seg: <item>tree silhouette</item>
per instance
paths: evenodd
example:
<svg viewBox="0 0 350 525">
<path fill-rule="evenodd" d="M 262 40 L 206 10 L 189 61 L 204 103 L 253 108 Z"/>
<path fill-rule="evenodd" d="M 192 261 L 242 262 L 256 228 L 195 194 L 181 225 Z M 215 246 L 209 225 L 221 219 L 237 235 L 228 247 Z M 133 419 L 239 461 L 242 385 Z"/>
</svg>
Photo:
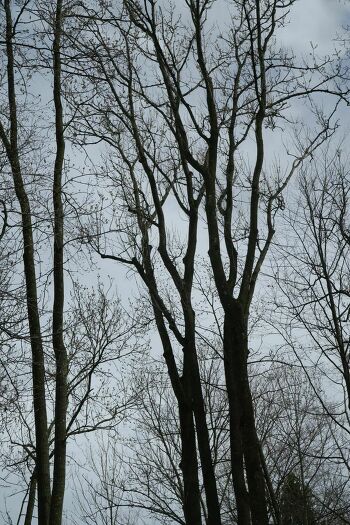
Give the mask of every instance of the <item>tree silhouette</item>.
<svg viewBox="0 0 350 525">
<path fill-rule="evenodd" d="M 313 507 L 311 490 L 303 483 L 297 475 L 291 472 L 286 478 L 282 486 L 280 502 L 281 514 L 281 525 L 316 525 L 317 523 Z"/>
</svg>

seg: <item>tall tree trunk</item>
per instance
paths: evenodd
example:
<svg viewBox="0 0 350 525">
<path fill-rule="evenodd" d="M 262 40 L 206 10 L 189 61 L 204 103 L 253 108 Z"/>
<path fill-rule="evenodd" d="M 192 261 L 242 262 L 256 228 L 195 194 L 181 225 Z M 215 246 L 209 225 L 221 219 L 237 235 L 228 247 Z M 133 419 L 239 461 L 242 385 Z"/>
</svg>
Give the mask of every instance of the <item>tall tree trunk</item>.
<svg viewBox="0 0 350 525">
<path fill-rule="evenodd" d="M 56 361 L 55 423 L 54 463 L 52 492 L 50 512 L 50 525 L 61 525 L 65 487 L 66 467 L 66 424 L 67 402 L 67 371 L 68 367 L 66 350 L 63 337 L 64 289 L 64 253 L 63 249 L 64 243 L 64 214 L 62 200 L 62 177 L 65 147 L 62 103 L 61 98 L 61 59 L 62 1 L 57 0 L 54 29 L 53 57 L 54 63 L 54 87 L 53 91 L 55 108 L 56 156 L 54 170 L 53 195 L 54 217 L 54 294 L 52 332 L 53 347 Z"/>
<path fill-rule="evenodd" d="M 202 521 L 201 516 L 200 493 L 198 474 L 198 466 L 195 427 L 193 417 L 192 388 L 192 361 L 190 353 L 184 349 L 184 355 L 183 374 L 181 378 L 185 402 L 179 401 L 179 411 L 181 435 L 182 454 L 181 463 L 181 469 L 183 473 L 184 489 L 184 512 L 186 525 L 201 525 Z"/>
<path fill-rule="evenodd" d="M 31 525 L 32 523 L 34 509 L 37 484 L 37 479 L 36 472 L 35 469 L 31 477 L 29 488 L 28 499 L 26 513 L 24 523 L 24 525 Z"/>
<path fill-rule="evenodd" d="M 196 435 L 193 417 L 191 362 L 191 357 L 188 352 L 184 354 L 183 374 L 180 378 L 171 343 L 158 302 L 155 297 L 157 293 L 157 288 L 150 261 L 146 259 L 147 274 L 147 278 L 139 267 L 139 271 L 144 277 L 150 289 L 152 304 L 158 332 L 162 342 L 163 352 L 174 394 L 177 400 L 178 406 L 180 428 L 181 450 L 181 461 L 180 466 L 182 473 L 184 490 L 183 505 L 183 509 L 186 525 L 201 525 L 202 522 L 201 517 L 200 494 L 198 471 L 198 464 L 196 442 Z"/>
<path fill-rule="evenodd" d="M 198 466 L 196 444 L 196 436 L 191 403 L 187 404 L 179 403 L 179 412 L 182 454 L 181 461 L 181 469 L 183 474 L 184 492 L 184 496 L 183 507 L 186 525 L 202 525 L 200 501 L 200 495 L 198 473 Z M 183 377 L 183 384 L 188 381 Z"/>
<path fill-rule="evenodd" d="M 191 365 L 191 372 L 192 378 L 191 382 L 193 402 L 193 410 L 196 426 L 196 430 L 198 447 L 201 463 L 201 469 L 203 478 L 203 482 L 206 498 L 208 516 L 207 521 L 208 525 L 221 525 L 220 507 L 214 468 L 210 445 L 209 433 L 206 416 L 201 381 L 196 349 L 194 343 L 185 347 L 184 352 L 190 353 Z"/>
<path fill-rule="evenodd" d="M 227 334 L 227 338 L 226 343 L 227 347 L 225 354 L 232 355 L 232 370 L 229 371 L 232 375 L 232 381 L 235 385 L 237 389 L 237 397 L 240 422 L 240 428 L 239 433 L 241 436 L 245 467 L 248 486 L 249 502 L 251 514 L 251 520 L 253 525 L 268 525 L 268 518 L 264 476 L 261 462 L 260 449 L 260 445 L 256 430 L 254 410 L 249 381 L 247 366 L 248 346 L 247 325 L 244 318 L 243 310 L 238 300 L 232 299 L 230 307 L 225 313 L 225 330 Z M 235 409 L 229 405 L 231 419 L 231 410 Z M 233 413 L 232 417 L 236 419 Z"/>
<path fill-rule="evenodd" d="M 224 323 L 224 361 L 225 377 L 229 411 L 230 437 L 231 470 L 237 509 L 237 525 L 250 525 L 250 504 L 246 484 L 244 466 L 243 443 L 241 423 L 242 419 L 242 407 L 240 402 L 239 387 L 239 381 L 237 377 L 238 370 L 234 353 L 235 349 L 233 345 L 232 326 L 232 318 L 225 314 Z"/>
<path fill-rule="evenodd" d="M 10 114 L 10 138 L 7 137 L 4 127 L 0 123 L 0 135 L 6 151 L 11 167 L 15 190 L 21 211 L 23 244 L 23 257 L 27 302 L 27 309 L 32 356 L 32 373 L 36 450 L 36 467 L 38 483 L 38 525 L 49 525 L 50 493 L 49 449 L 48 440 L 45 383 L 45 366 L 38 304 L 32 221 L 31 208 L 22 175 L 18 150 L 18 131 L 15 80 L 15 65 L 13 49 L 13 28 L 11 10 L 11 0 L 5 0 L 4 4 L 6 17 L 6 40 L 8 95 Z"/>
</svg>

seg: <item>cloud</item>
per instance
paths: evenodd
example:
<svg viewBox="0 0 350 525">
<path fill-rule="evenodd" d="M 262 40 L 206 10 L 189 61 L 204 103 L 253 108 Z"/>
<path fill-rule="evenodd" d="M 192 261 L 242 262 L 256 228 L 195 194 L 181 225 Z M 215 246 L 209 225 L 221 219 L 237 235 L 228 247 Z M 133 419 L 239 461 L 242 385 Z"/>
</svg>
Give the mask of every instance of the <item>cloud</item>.
<svg viewBox="0 0 350 525">
<path fill-rule="evenodd" d="M 292 8 L 289 16 L 290 24 L 280 32 L 280 37 L 284 45 L 292 48 L 297 52 L 305 52 L 311 44 L 317 44 L 318 54 L 326 54 L 332 52 L 335 46 L 335 40 L 340 34 L 345 26 L 350 24 L 350 4 L 349 0 L 308 0 L 296 2 Z"/>
</svg>

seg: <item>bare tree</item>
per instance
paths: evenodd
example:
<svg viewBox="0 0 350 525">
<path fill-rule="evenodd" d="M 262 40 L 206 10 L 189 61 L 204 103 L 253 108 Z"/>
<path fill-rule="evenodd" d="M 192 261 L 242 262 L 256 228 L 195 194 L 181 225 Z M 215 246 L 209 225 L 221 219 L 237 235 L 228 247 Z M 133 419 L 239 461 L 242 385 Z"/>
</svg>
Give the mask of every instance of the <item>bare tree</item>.
<svg viewBox="0 0 350 525">
<path fill-rule="evenodd" d="M 177 412 L 176 401 L 168 376 L 164 372 L 160 363 L 152 359 L 147 362 L 141 362 L 133 371 L 130 380 L 136 396 L 136 405 L 129 417 L 130 422 L 123 436 L 119 436 L 119 444 L 108 439 L 108 447 L 104 445 L 103 439 L 99 452 L 91 456 L 90 460 L 94 476 L 83 482 L 83 489 L 77 492 L 84 492 L 87 481 L 90 495 L 86 498 L 80 496 L 83 511 L 82 516 L 90 515 L 96 517 L 96 523 L 103 523 L 110 518 L 106 506 L 97 504 L 97 500 L 106 486 L 113 495 L 109 502 L 122 523 L 129 512 L 138 511 L 138 519 L 146 522 L 173 523 L 184 524 L 183 507 L 185 498 L 183 481 L 181 473 L 181 430 Z M 210 442 L 214 466 L 220 474 L 217 478 L 219 501 L 223 523 L 231 523 L 235 521 L 236 515 L 231 498 L 227 495 L 230 485 L 228 426 L 227 407 L 224 394 L 217 383 L 220 366 L 212 360 L 206 351 L 206 359 L 200 363 L 202 373 L 207 380 L 203 386 L 205 400 L 210 398 L 209 420 Z M 200 475 L 201 506 L 204 519 L 208 519 L 203 479 Z M 230 501 L 231 509 L 225 507 L 226 501 Z M 99 480 L 97 485 L 93 477 L 97 475 Z M 118 475 L 114 475 L 114 469 L 118 469 Z M 109 472 L 107 465 L 113 466 Z M 202 367 L 207 367 L 206 373 Z"/>
<path fill-rule="evenodd" d="M 281 270 L 277 277 L 282 293 L 277 299 L 278 311 L 282 313 L 282 332 L 287 344 L 292 348 L 296 357 L 306 367 L 312 363 L 322 371 L 324 385 L 333 390 L 336 406 L 332 408 L 325 405 L 330 417 L 349 432 L 349 402 L 350 396 L 349 351 L 349 241 L 348 237 L 349 221 L 349 176 L 340 149 L 328 149 L 302 170 L 300 177 L 300 196 L 295 210 L 288 210 L 287 220 L 293 231 L 293 237 L 290 246 L 280 245 L 280 251 L 287 254 L 290 265 L 287 277 Z M 321 397 L 315 386 L 315 396 Z M 302 346 L 300 342 L 300 334 L 303 339 Z"/>
<path fill-rule="evenodd" d="M 260 432 L 262 444 L 264 448 L 267 466 L 276 497 L 278 513 L 276 523 L 289 523 L 288 519 L 294 519 L 303 524 L 335 522 L 341 518 L 345 524 L 349 518 L 348 493 L 349 489 L 348 472 L 344 465 L 343 453 L 346 455 L 347 434 L 331 420 L 314 392 L 315 386 L 326 403 L 331 407 L 331 400 L 322 387 L 323 375 L 316 369 L 308 368 L 308 376 L 300 365 L 286 362 L 273 365 L 268 371 L 264 371 L 254 385 L 255 401 L 259 418 L 257 422 Z M 288 515 L 285 505 L 290 509 L 294 506 L 295 514 L 298 518 Z M 342 453 L 339 452 L 339 443 L 342 443 Z"/>
<path fill-rule="evenodd" d="M 266 458 L 266 466 L 276 500 L 270 502 L 269 517 L 271 523 L 284 525 L 295 523 L 302 525 L 344 523 L 349 522 L 349 480 L 338 445 L 344 439 L 343 432 L 331 421 L 314 394 L 313 389 L 302 368 L 288 363 L 272 365 L 268 371 L 260 365 L 251 365 L 254 406 L 258 415 L 257 426 Z M 158 361 L 152 360 L 148 363 L 140 362 L 138 372 L 133 371 L 133 387 L 137 393 L 138 402 L 130 416 L 126 432 L 116 440 L 112 434 L 107 441 L 102 438 L 98 450 L 91 451 L 89 459 L 91 469 L 87 475 L 81 474 L 82 481 L 77 492 L 80 502 L 78 513 L 81 521 L 89 520 L 96 525 L 127 522 L 132 512 L 138 512 L 137 521 L 148 523 L 186 523 L 181 512 L 184 498 L 182 477 L 179 465 L 181 458 L 181 446 L 180 431 L 174 396 L 169 379 Z M 228 407 L 220 358 L 208 347 L 200 363 L 203 380 L 204 397 L 208 401 L 207 410 L 211 447 L 216 474 L 222 522 L 226 525 L 238 522 L 231 484 Z M 205 522 L 207 518 L 203 480 L 200 479 L 201 504 Z M 322 378 L 316 370 L 313 374 L 313 384 L 319 384 Z"/>
<path fill-rule="evenodd" d="M 125 311 L 118 300 L 106 293 L 100 284 L 96 290 L 86 289 L 77 285 L 72 293 L 71 304 L 65 312 L 65 326 L 64 339 L 68 354 L 68 400 L 66 434 L 66 439 L 70 452 L 69 456 L 74 459 L 70 472 L 79 464 L 82 469 L 79 457 L 74 453 L 74 449 L 80 450 L 82 441 L 81 436 L 88 436 L 113 430 L 120 424 L 135 405 L 135 396 L 119 369 L 119 364 L 122 360 L 125 367 L 132 364 L 145 350 L 146 346 L 138 332 L 135 322 Z M 28 402 L 29 361 L 25 359 L 26 347 L 24 347 L 20 363 L 22 368 L 21 379 L 15 380 L 18 362 L 11 366 L 7 364 L 6 370 L 14 387 L 3 394 L 5 399 L 16 394 L 3 416 L 6 430 L 2 430 L 3 453 L 1 461 L 2 471 L 7 474 L 6 484 L 9 488 L 9 501 L 23 494 L 23 502 L 18 511 L 18 520 L 23 518 L 26 525 L 31 523 L 35 515 L 35 500 L 37 489 L 37 472 L 35 466 L 35 439 L 32 431 L 33 417 L 31 406 Z M 55 379 L 55 361 L 53 355 L 47 356 L 46 369 L 46 383 L 49 396 L 53 396 Z M 50 461 L 54 453 L 52 446 L 54 441 L 52 433 L 54 422 L 52 418 L 49 425 Z"/>
<path fill-rule="evenodd" d="M 111 160 L 105 171 L 104 185 L 113 192 L 110 217 L 83 225 L 82 233 L 101 257 L 121 262 L 136 270 L 148 291 L 169 374 L 178 405 L 182 444 L 181 466 L 184 483 L 184 514 L 186 523 L 202 523 L 196 445 L 205 489 L 209 523 L 221 523 L 217 483 L 211 450 L 198 359 L 197 336 L 199 311 L 194 305 L 193 281 L 198 262 L 196 258 L 198 236 L 203 234 L 204 222 L 208 230 L 209 262 L 223 316 L 222 351 L 230 418 L 231 468 L 239 523 L 268 524 L 264 476 L 247 369 L 249 314 L 258 276 L 274 236 L 274 216 L 283 205 L 282 193 L 296 170 L 333 132 L 331 120 L 334 108 L 328 116 L 317 110 L 314 131 L 306 131 L 293 152 L 294 160 L 269 178 L 265 169 L 265 134 L 291 122 L 289 109 L 296 98 L 312 100 L 313 92 L 335 96 L 335 108 L 347 95 L 347 87 L 342 88 L 342 67 L 337 57 L 322 61 L 314 57 L 312 65 L 299 60 L 276 44 L 275 29 L 282 27 L 293 2 L 260 1 L 234 2 L 227 6 L 232 24 L 222 31 L 210 23 L 215 17 L 214 2 L 184 1 L 182 19 L 177 8 L 150 0 L 143 3 L 129 1 L 119 10 L 101 3 L 98 9 L 88 3 L 76 13 L 78 38 L 71 42 L 81 59 L 71 71 L 76 75 L 70 99 L 75 120 L 75 140 L 83 144 L 103 142 L 110 146 Z M 254 168 L 243 165 L 244 146 L 251 138 L 254 142 Z M 184 225 L 183 231 L 174 231 L 173 206 Z M 165 273 L 169 282 L 164 285 Z"/>
<path fill-rule="evenodd" d="M 33 395 L 35 418 L 38 482 L 39 523 L 47 525 L 49 521 L 50 495 L 49 451 L 48 442 L 47 417 L 45 386 L 45 370 L 44 357 L 37 289 L 34 248 L 32 213 L 27 191 L 24 182 L 19 150 L 20 144 L 18 115 L 17 111 L 16 82 L 16 68 L 14 44 L 14 40 L 16 33 L 16 27 L 20 19 L 16 18 L 14 22 L 10 0 L 2 2 L 1 8 L 6 20 L 3 30 L 5 45 L 5 55 L 7 63 L 7 94 L 8 122 L 1 121 L 0 128 L 0 135 L 11 169 L 16 194 L 20 207 L 22 219 L 23 251 L 23 257 L 26 286 L 28 317 L 32 353 Z"/>
<path fill-rule="evenodd" d="M 2 459 L 6 467 L 26 479 L 28 484 L 25 524 L 31 523 L 37 493 L 39 525 L 61 525 L 66 477 L 66 438 L 116 423 L 118 409 L 124 410 L 123 402 L 107 407 L 109 399 L 96 410 L 98 403 L 91 409 L 94 381 L 98 384 L 97 373 L 105 365 L 106 354 L 115 342 L 117 346 L 126 339 L 126 332 L 130 335 L 130 322 L 111 336 L 110 331 L 117 328 L 116 316 L 123 320 L 120 310 L 112 312 L 112 302 L 108 307 L 102 300 L 102 292 L 96 299 L 95 326 L 91 327 L 91 310 L 87 320 L 78 304 L 74 315 L 80 314 L 81 327 L 74 323 L 75 333 L 73 337 L 69 326 L 64 323 L 65 303 L 64 294 L 68 236 L 66 222 L 68 193 L 67 188 L 67 157 L 65 153 L 65 129 L 62 94 L 64 84 L 61 61 L 62 45 L 62 26 L 70 8 L 70 2 L 57 1 L 51 6 L 25 1 L 18 4 L 5 0 L 0 6 L 3 15 L 2 22 L 1 60 L 6 66 L 1 77 L 2 109 L 0 119 L 1 157 L 6 177 L 6 188 L 11 204 L 8 214 L 7 200 L 1 200 L 3 216 L 1 240 L 5 239 L 10 218 L 20 216 L 20 221 L 11 225 L 13 231 L 20 232 L 20 238 L 13 234 L 19 255 L 23 255 L 23 262 L 17 259 L 15 269 L 24 275 L 24 295 L 26 302 L 26 314 L 12 331 L 8 322 L 1 325 L 8 339 L 9 352 L 2 356 L 2 366 L 12 387 L 16 392 L 17 427 L 9 420 L 6 428 L 7 440 L 12 446 Z M 38 73 L 44 75 L 44 81 L 53 92 L 48 109 L 39 102 L 33 103 Z M 79 331 L 86 344 L 85 354 L 76 346 L 67 350 L 66 343 L 68 335 L 77 343 Z M 31 367 L 33 409 L 26 393 L 28 362 Z M 18 369 L 13 355 L 20 356 L 20 364 L 26 364 L 20 379 L 21 389 L 16 385 Z M 53 117 L 54 126 L 49 127 L 49 141 L 44 140 L 47 133 L 46 120 Z M 92 340 L 95 329 L 100 331 L 98 342 Z M 19 448 L 16 459 L 11 455 L 14 446 Z M 25 508 L 23 503 L 19 513 L 19 521 Z M 120 356 L 116 351 L 112 361 Z M 81 329 L 91 330 L 82 335 Z M 29 347 L 32 355 L 28 360 Z M 32 423 L 36 428 L 33 436 Z"/>
<path fill-rule="evenodd" d="M 86 515 L 91 522 L 121 523 L 141 519 L 142 511 L 167 521 L 197 525 L 281 523 L 281 491 L 295 485 L 307 502 L 310 488 L 315 512 L 346 520 L 347 483 L 338 482 L 349 464 L 344 445 L 349 428 L 349 228 L 347 175 L 337 156 L 325 163 L 323 176 L 315 170 L 315 152 L 335 133 L 338 107 L 348 101 L 347 72 L 337 52 L 323 60 L 313 47 L 308 59 L 295 55 L 278 42 L 294 0 L 236 0 L 225 3 L 228 16 L 224 22 L 218 4 L 207 0 L 186 0 L 177 6 L 162 0 L 126 1 L 119 3 L 58 1 L 48 6 L 41 2 L 2 0 L 0 89 L 3 104 L 0 110 L 1 167 L 0 228 L 0 304 L 9 309 L 1 316 L 0 407 L 9 400 L 9 410 L 1 412 L 6 438 L 1 463 L 24 494 L 17 522 L 32 523 L 37 495 L 39 525 L 61 525 L 66 481 L 67 439 L 98 431 L 112 431 L 128 410 L 136 440 L 128 442 L 128 465 L 114 438 L 110 480 L 105 450 L 100 466 L 91 449 L 93 476 L 85 480 L 94 499 Z M 275 387 L 271 400 L 261 378 L 266 371 L 248 364 L 254 346 L 255 302 L 258 279 L 276 238 L 279 252 L 292 265 L 291 275 L 277 278 L 287 299 L 282 306 L 288 323 L 276 325 L 307 375 L 320 412 L 316 417 L 288 381 Z M 124 264 L 143 285 L 133 319 L 100 289 L 90 292 L 73 283 L 73 306 L 69 308 L 64 294 L 72 248 L 81 249 L 81 243 L 87 245 L 90 255 Z M 136 388 L 132 393 L 117 369 L 119 358 L 129 354 L 135 376 L 139 358 L 146 363 L 140 329 L 153 335 L 156 328 L 162 355 L 155 374 L 142 367 Z M 341 383 L 343 398 L 337 406 L 328 400 L 310 372 L 294 339 L 306 331 L 311 342 L 307 357 L 321 368 L 323 382 Z M 94 167 L 98 199 L 90 206 L 91 179 L 80 164 L 70 192 L 70 144 L 78 145 Z M 286 216 L 285 189 L 298 170 L 301 174 L 301 202 Z M 291 249 L 274 234 L 281 215 L 298 238 Z M 52 91 L 51 101 L 37 102 L 38 76 Z M 330 463 L 336 471 L 333 491 L 324 483 Z M 302 100 L 306 120 L 297 120 L 292 114 Z M 76 196 L 78 178 L 87 183 L 82 195 Z M 129 486 L 124 476 L 116 485 L 113 478 L 129 472 Z M 281 421 L 288 417 L 289 442 Z M 95 490 L 96 475 L 102 487 L 98 495 Z M 273 421 L 266 421 L 272 405 Z M 135 401 L 139 412 L 129 411 Z M 28 398 L 28 377 L 33 383 Z M 303 520 L 309 521 L 306 503 Z M 290 395 L 280 394 L 286 386 Z"/>
</svg>

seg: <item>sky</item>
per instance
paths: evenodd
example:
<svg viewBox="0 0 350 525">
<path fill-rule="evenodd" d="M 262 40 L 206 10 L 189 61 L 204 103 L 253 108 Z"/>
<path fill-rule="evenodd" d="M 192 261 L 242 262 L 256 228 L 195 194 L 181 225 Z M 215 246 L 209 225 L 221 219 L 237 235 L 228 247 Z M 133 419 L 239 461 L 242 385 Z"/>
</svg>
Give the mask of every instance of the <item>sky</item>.
<svg viewBox="0 0 350 525">
<path fill-rule="evenodd" d="M 304 51 L 310 42 L 317 44 L 321 54 L 325 54 L 331 51 L 333 47 L 333 41 L 350 22 L 350 4 L 348 0 L 343 1 L 339 0 L 298 0 L 291 10 L 289 26 L 285 30 L 285 34 L 284 43 L 298 50 Z"/>
<path fill-rule="evenodd" d="M 304 54 L 306 50 L 311 50 L 311 43 L 317 46 L 318 53 L 321 55 L 326 55 L 333 52 L 336 46 L 339 47 L 339 43 L 336 41 L 339 35 L 343 34 L 345 28 L 350 22 L 350 0 L 297 0 L 290 12 L 289 19 L 289 24 L 281 31 L 279 36 L 281 44 L 292 49 L 297 54 L 299 53 Z M 96 262 L 101 269 L 102 273 L 110 276 L 116 278 L 116 285 L 121 295 L 125 297 L 133 289 L 134 281 L 134 272 L 120 267 L 116 270 L 116 264 L 111 261 L 106 260 Z M 217 9 L 219 20 L 226 11 L 225 2 L 218 0 Z M 350 127 L 350 121 L 345 113 L 345 118 L 343 124 L 345 128 Z M 176 214 L 173 221 L 178 222 L 178 217 Z M 119 275 L 123 275 L 121 279 L 117 279 Z M 165 4 L 168 0 L 162 0 Z"/>
<path fill-rule="evenodd" d="M 316 45 L 320 54 L 331 53 L 336 45 L 336 39 L 343 31 L 347 24 L 350 24 L 350 2 L 334 0 L 298 0 L 291 10 L 290 17 L 290 24 L 280 34 L 281 43 L 294 49 L 297 54 L 303 52 L 310 47 L 310 43 Z M 129 272 L 112 262 L 98 260 L 96 269 L 91 273 L 91 278 L 96 279 L 97 272 L 104 276 L 108 275 L 112 276 L 121 295 L 128 296 L 135 285 L 135 280 L 133 272 Z M 18 508 L 18 500 L 16 496 L 7 499 L 7 507 L 11 513 Z M 0 484 L 0 509 L 4 510 L 4 497 L 8 496 L 8 492 L 1 489 Z M 348 115 L 344 113 L 344 122 L 350 121 Z M 73 496 L 69 495 L 66 500 L 70 504 Z M 87 273 L 86 282 L 90 282 L 90 277 Z M 69 524 L 71 520 L 67 519 L 65 525 Z M 225 13 L 223 7 L 220 15 Z"/>
</svg>

